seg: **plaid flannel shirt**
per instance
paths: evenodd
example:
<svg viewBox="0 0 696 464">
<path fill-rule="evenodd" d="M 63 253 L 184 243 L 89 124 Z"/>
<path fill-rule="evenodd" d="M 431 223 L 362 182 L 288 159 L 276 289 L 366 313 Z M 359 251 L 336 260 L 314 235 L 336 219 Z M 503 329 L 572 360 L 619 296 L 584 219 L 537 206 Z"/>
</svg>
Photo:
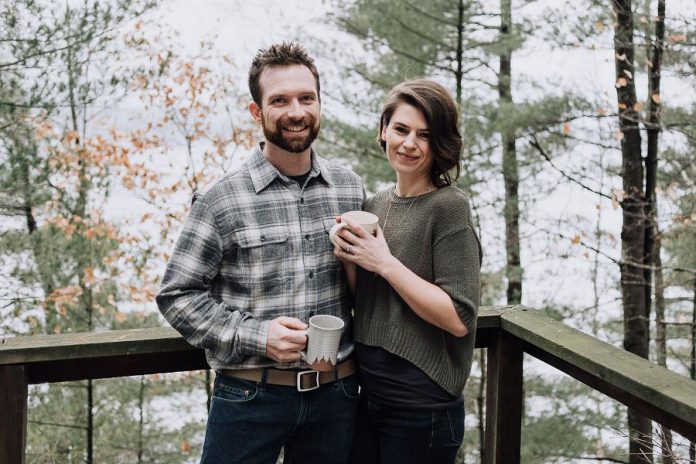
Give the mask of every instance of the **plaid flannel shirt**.
<svg viewBox="0 0 696 464">
<path fill-rule="evenodd" d="M 265 355 L 269 321 L 280 316 L 295 317 L 305 322 L 314 314 L 332 314 L 342 318 L 346 325 L 340 349 L 341 356 L 347 356 L 353 349 L 352 334 L 351 299 L 341 263 L 335 258 L 328 234 L 337 216 L 348 210 L 360 210 L 365 199 L 365 191 L 361 180 L 355 173 L 335 165 L 312 152 L 312 170 L 303 188 L 282 174 L 264 157 L 260 148 L 256 149 L 240 169 L 226 176 L 208 191 L 195 199 L 169 262 L 156 300 L 160 311 L 171 325 L 191 344 L 205 349 L 209 365 L 214 369 L 229 368 L 248 368 L 279 365 Z M 300 362 L 281 365 L 289 368 L 302 366 Z"/>
</svg>

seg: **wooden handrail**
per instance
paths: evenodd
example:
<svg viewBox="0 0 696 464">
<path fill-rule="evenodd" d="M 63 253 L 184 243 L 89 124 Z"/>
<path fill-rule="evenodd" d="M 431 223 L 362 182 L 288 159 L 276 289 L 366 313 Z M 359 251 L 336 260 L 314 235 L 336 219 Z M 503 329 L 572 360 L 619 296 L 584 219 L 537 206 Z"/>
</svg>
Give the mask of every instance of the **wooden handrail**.
<svg viewBox="0 0 696 464">
<path fill-rule="evenodd" d="M 502 331 L 520 339 L 522 350 L 601 392 L 696 442 L 696 381 L 674 372 L 552 319 L 535 310 L 524 309 L 520 311 L 508 311 L 501 315 L 500 323 Z"/>
<path fill-rule="evenodd" d="M 538 311 L 519 306 L 482 308 L 478 320 L 476 347 L 488 347 L 487 401 L 484 463 L 519 463 L 522 412 L 523 372 L 522 353 L 528 353 L 696 442 L 696 382 L 558 322 Z M 189 345 L 172 328 L 155 328 L 10 338 L 0 338 L 0 410 L 5 413 L 0 415 L 0 463 L 23 463 L 26 437 L 27 391 L 28 384 L 194 370 L 208 368 L 203 351 Z"/>
</svg>

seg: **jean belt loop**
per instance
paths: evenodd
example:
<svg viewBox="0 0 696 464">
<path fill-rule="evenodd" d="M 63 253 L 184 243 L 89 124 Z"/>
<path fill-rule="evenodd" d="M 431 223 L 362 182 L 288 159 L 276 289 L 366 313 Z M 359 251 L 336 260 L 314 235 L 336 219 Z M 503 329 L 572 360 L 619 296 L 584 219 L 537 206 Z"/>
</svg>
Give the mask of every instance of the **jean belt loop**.
<svg viewBox="0 0 696 464">
<path fill-rule="evenodd" d="M 339 379 L 338 365 L 338 363 L 337 365 L 333 367 L 334 380 L 336 383 Z"/>
<path fill-rule="evenodd" d="M 265 389 L 267 384 L 268 370 L 267 368 L 263 368 L 262 371 L 262 375 L 261 379 L 259 383 L 259 387 L 262 389 Z"/>
</svg>

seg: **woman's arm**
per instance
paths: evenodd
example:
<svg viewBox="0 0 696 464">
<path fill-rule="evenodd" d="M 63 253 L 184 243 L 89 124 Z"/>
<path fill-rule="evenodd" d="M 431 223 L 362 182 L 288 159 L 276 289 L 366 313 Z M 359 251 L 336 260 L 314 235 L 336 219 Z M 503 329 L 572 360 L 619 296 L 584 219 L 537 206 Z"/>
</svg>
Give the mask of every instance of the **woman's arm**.
<svg viewBox="0 0 696 464">
<path fill-rule="evenodd" d="M 377 273 L 385 279 L 404 300 L 409 307 L 420 317 L 426 321 L 458 337 L 465 337 L 468 333 L 468 329 L 460 319 L 454 307 L 452 300 L 448 294 L 439 287 L 423 279 L 414 273 L 398 260 L 391 255 L 392 259 L 387 261 Z"/>
</svg>

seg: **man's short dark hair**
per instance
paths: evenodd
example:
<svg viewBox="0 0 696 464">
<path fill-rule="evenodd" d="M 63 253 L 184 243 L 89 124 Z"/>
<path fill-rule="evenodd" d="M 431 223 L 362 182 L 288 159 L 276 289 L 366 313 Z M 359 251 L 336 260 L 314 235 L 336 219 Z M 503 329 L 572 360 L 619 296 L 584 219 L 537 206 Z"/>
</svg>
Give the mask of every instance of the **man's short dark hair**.
<svg viewBox="0 0 696 464">
<path fill-rule="evenodd" d="M 262 106 L 262 89 L 260 83 L 260 76 L 266 68 L 274 67 L 296 65 L 304 65 L 311 71 L 315 78 L 317 94 L 317 97 L 320 101 L 320 84 L 319 75 L 313 59 L 301 45 L 291 42 L 281 42 L 283 43 L 271 45 L 269 48 L 259 50 L 253 60 L 249 70 L 248 79 L 249 89 L 253 100 L 257 105 Z"/>
</svg>

